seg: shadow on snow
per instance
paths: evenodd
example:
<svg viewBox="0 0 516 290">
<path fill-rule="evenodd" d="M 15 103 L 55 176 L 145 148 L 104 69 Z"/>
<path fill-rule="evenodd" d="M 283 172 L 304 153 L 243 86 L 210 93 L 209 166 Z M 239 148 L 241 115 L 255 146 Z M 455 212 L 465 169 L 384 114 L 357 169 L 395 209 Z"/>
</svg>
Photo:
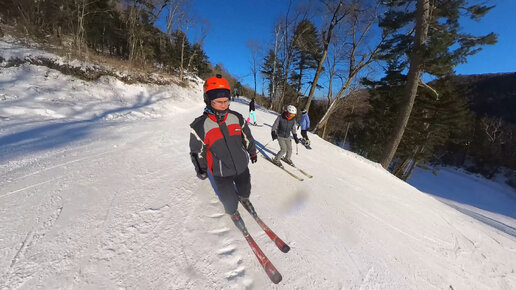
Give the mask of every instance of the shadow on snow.
<svg viewBox="0 0 516 290">
<path fill-rule="evenodd" d="M 0 137 L 0 164 L 26 154 L 46 150 L 52 148 L 60 147 L 73 142 L 87 137 L 96 126 L 100 124 L 98 122 L 110 114 L 123 112 L 127 112 L 148 106 L 161 100 L 162 99 L 152 100 L 152 95 L 145 99 L 143 95 L 139 95 L 136 103 L 130 106 L 120 107 L 103 112 L 89 119 L 76 121 L 64 122 L 60 122 L 60 120 L 50 120 L 55 123 L 48 124 L 18 132 L 8 135 Z M 103 123 L 102 126 L 109 125 L 108 123 Z"/>
</svg>

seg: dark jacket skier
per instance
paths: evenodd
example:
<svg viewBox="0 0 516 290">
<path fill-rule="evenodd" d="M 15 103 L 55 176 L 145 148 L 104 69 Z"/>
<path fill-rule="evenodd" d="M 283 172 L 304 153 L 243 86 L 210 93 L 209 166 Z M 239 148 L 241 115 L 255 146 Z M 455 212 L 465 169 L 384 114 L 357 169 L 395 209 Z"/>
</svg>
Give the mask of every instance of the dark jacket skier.
<svg viewBox="0 0 516 290">
<path fill-rule="evenodd" d="M 249 116 L 247 120 L 247 122 L 253 124 L 253 125 L 257 125 L 256 120 L 255 103 L 255 98 L 252 98 L 252 99 L 249 104 Z"/>
<path fill-rule="evenodd" d="M 290 136 L 291 132 L 295 142 L 297 145 L 299 142 L 296 132 L 296 122 L 294 118 L 298 110 L 293 106 L 289 105 L 283 114 L 279 115 L 273 124 L 271 131 L 272 138 L 273 140 L 277 139 L 280 146 L 280 150 L 277 154 L 273 161 L 276 165 L 282 166 L 280 159 L 288 163 L 294 165 L 291 159 L 292 151 L 291 140 Z M 283 158 L 284 154 L 286 156 Z"/>
<path fill-rule="evenodd" d="M 254 111 L 255 111 L 255 98 L 252 98 L 249 104 L 249 112 Z"/>
</svg>

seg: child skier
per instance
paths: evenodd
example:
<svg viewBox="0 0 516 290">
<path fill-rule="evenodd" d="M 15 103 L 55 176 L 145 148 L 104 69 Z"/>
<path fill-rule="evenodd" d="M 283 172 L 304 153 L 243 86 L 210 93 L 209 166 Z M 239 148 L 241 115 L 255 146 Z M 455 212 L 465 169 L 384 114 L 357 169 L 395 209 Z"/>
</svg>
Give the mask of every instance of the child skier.
<svg viewBox="0 0 516 290">
<path fill-rule="evenodd" d="M 230 87 L 228 81 L 221 76 L 217 75 L 206 80 L 204 87 L 204 100 L 206 104 L 203 115 L 195 119 L 191 124 L 190 144 L 191 158 L 199 178 L 206 179 L 208 170 L 212 176 L 218 190 L 218 196 L 224 207 L 226 213 L 230 215 L 236 226 L 245 234 L 247 233 L 244 223 L 237 209 L 239 201 L 247 203 L 251 192 L 250 174 L 248 167 L 249 158 L 253 164 L 257 162 L 257 155 L 254 138 L 242 115 L 229 109 L 230 97 Z"/>
</svg>

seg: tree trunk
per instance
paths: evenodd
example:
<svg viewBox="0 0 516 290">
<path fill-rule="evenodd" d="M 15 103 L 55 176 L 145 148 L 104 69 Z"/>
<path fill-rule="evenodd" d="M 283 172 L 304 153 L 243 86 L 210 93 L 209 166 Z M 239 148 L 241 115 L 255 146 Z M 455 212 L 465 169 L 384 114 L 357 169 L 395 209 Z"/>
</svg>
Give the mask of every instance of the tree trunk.
<svg viewBox="0 0 516 290">
<path fill-rule="evenodd" d="M 272 73 L 271 82 L 271 89 L 270 96 L 271 102 L 268 109 L 272 109 L 274 104 L 276 100 L 276 92 L 277 86 L 276 81 L 277 83 L 276 77 L 277 59 L 277 55 L 280 43 L 281 40 L 278 40 L 281 31 L 281 27 L 278 23 L 275 28 L 275 36 L 274 53 L 274 57 Z"/>
<path fill-rule="evenodd" d="M 265 96 L 265 78 L 262 77 L 262 88 L 261 95 L 264 96 Z"/>
<path fill-rule="evenodd" d="M 254 85 L 253 98 L 256 98 L 257 82 L 256 70 L 253 74 L 254 81 Z"/>
<path fill-rule="evenodd" d="M 334 28 L 342 18 L 338 18 L 338 14 L 343 5 L 343 1 L 339 1 L 339 4 L 335 10 L 323 43 L 323 51 L 321 59 L 319 60 L 317 69 L 309 93 L 307 102 L 304 109 L 308 112 L 311 104 L 320 75 L 322 71 L 323 65 L 328 52 L 328 48 L 332 37 L 332 32 Z"/>
<path fill-rule="evenodd" d="M 187 72 L 190 72 L 191 65 L 197 53 L 196 49 L 195 51 L 194 49 L 191 55 L 190 55 L 186 69 Z"/>
<path fill-rule="evenodd" d="M 349 130 L 352 123 L 353 122 L 348 122 L 346 128 L 345 134 L 344 137 L 343 144 L 345 144 L 345 142 L 346 142 Z M 351 111 L 351 113 L 352 115 L 354 111 L 354 107 L 356 106 L 353 105 Z"/>
<path fill-rule="evenodd" d="M 303 69 L 303 63 L 300 64 L 299 75 L 298 86 L 297 90 L 296 105 L 298 105 L 300 100 L 301 92 L 302 83 Z"/>
<path fill-rule="evenodd" d="M 253 55 L 253 72 L 252 70 L 253 75 L 254 85 L 253 98 L 256 98 L 257 84 L 257 76 L 256 59 L 256 55 Z"/>
<path fill-rule="evenodd" d="M 280 97 L 275 109 L 276 111 L 281 112 L 283 109 L 283 105 L 284 101 L 287 82 L 289 71 L 290 65 L 290 61 L 292 46 L 290 42 L 289 44 L 288 25 L 289 21 L 288 20 L 291 2 L 290 1 L 289 7 L 287 13 L 285 17 L 285 23 L 283 35 L 284 47 L 283 46 L 285 60 L 283 70 L 283 74 L 281 82 L 282 85 Z"/>
<path fill-rule="evenodd" d="M 353 71 L 354 72 L 350 72 L 350 74 L 344 85 L 342 87 L 337 94 L 337 95 L 334 100 L 332 100 L 327 110 L 321 119 L 316 126 L 315 125 L 314 132 L 315 132 L 325 126 L 333 112 L 337 109 L 337 102 L 341 99 L 343 95 L 347 90 L 350 86 L 351 82 L 355 76 L 355 72 Z M 308 101 L 310 102 L 310 97 Z"/>
<path fill-rule="evenodd" d="M 411 166 L 407 174 L 404 176 L 403 180 L 406 181 L 410 178 L 413 172 L 413 171 L 417 165 L 418 163 L 419 162 L 415 161 L 413 162 L 412 162 Z"/>
<path fill-rule="evenodd" d="M 180 77 L 179 75 L 180 80 L 183 80 L 184 76 L 184 66 L 185 50 L 186 40 L 186 36 L 188 29 L 188 27 L 184 33 L 183 33 L 181 49 L 180 62 Z"/>
<path fill-rule="evenodd" d="M 329 119 L 329 118 L 336 108 L 337 107 L 336 104 L 339 99 L 337 98 L 333 100 L 332 101 L 330 105 L 321 119 L 315 127 L 313 131 L 316 132 L 321 129 L 325 127 Z"/>
<path fill-rule="evenodd" d="M 279 111 L 283 110 L 285 98 L 285 95 L 287 87 L 288 76 L 290 68 L 291 59 L 292 51 L 291 45 L 285 44 L 289 47 L 286 50 L 286 63 L 284 69 L 283 77 L 282 82 L 282 87 L 281 96 L 278 104 L 276 110 Z"/>
<path fill-rule="evenodd" d="M 81 55 L 82 49 L 83 38 L 84 24 L 84 20 L 86 4 L 85 1 L 87 0 L 82 0 L 79 5 L 78 9 L 77 20 L 77 29 L 75 38 L 76 46 L 78 50 L 78 54 Z"/>
<path fill-rule="evenodd" d="M 320 136 L 324 139 L 326 139 L 327 135 L 327 124 L 325 124 L 323 128 L 322 136 Z"/>
<path fill-rule="evenodd" d="M 407 171 L 412 160 L 411 158 L 407 158 L 402 161 L 401 160 L 399 161 L 398 162 L 392 172 L 393 176 L 394 175 L 400 179 L 402 179 L 403 176 Z"/>
<path fill-rule="evenodd" d="M 421 73 L 423 68 L 424 54 L 424 45 L 426 41 L 429 24 L 430 0 L 418 0 L 417 5 L 416 18 L 415 41 L 413 50 L 410 56 L 410 66 L 404 92 L 405 103 L 399 115 L 394 129 L 395 131 L 392 138 L 385 148 L 384 153 L 380 161 L 381 165 L 386 169 L 388 168 L 395 154 L 403 136 L 406 127 L 414 104 L 420 79 Z"/>
</svg>

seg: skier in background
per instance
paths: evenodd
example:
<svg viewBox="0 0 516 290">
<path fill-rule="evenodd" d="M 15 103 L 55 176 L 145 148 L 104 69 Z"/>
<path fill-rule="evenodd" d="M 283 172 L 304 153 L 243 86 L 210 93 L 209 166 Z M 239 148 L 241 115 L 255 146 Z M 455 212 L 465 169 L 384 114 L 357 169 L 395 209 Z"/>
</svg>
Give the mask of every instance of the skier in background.
<svg viewBox="0 0 516 290">
<path fill-rule="evenodd" d="M 249 116 L 247 120 L 248 123 L 251 123 L 251 121 L 253 125 L 257 125 L 256 120 L 255 103 L 255 98 L 252 98 L 252 99 L 249 104 Z"/>
<path fill-rule="evenodd" d="M 230 97 L 230 87 L 228 81 L 221 76 L 217 75 L 206 80 L 204 84 L 204 100 L 206 104 L 203 114 L 191 123 L 190 146 L 190 155 L 199 179 L 206 179 L 208 172 L 212 176 L 218 191 L 218 197 L 224 207 L 226 213 L 230 215 L 236 226 L 246 235 L 247 231 L 243 221 L 237 209 L 239 201 L 243 203 L 250 203 L 248 199 L 251 192 L 251 184 L 248 166 L 249 158 L 253 164 L 257 162 L 257 154 L 254 139 L 249 128 L 242 115 L 229 109 Z"/>
<path fill-rule="evenodd" d="M 275 164 L 281 167 L 282 165 L 280 159 L 289 164 L 293 166 L 294 165 L 291 159 L 292 151 L 291 139 L 290 134 L 292 133 L 295 143 L 298 144 L 299 140 L 296 133 L 296 122 L 294 118 L 296 116 L 297 110 L 293 105 L 288 105 L 285 111 L 280 115 L 277 118 L 273 124 L 271 131 L 272 138 L 273 140 L 277 139 L 280 146 L 280 150 L 272 161 Z"/>
<path fill-rule="evenodd" d="M 310 147 L 310 141 L 307 135 L 307 130 L 309 130 L 310 126 L 310 120 L 307 112 L 306 109 L 302 109 L 302 114 L 300 118 L 300 122 L 298 128 L 300 127 L 301 131 L 302 139 L 300 140 L 303 145 L 308 147 L 309 145 Z"/>
</svg>

